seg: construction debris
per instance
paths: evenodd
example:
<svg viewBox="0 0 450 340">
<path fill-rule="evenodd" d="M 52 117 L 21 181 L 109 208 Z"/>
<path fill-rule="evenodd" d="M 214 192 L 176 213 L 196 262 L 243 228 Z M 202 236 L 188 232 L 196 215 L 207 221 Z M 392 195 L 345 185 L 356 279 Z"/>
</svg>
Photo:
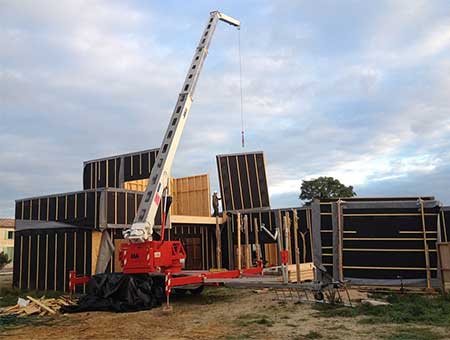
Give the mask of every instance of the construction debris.
<svg viewBox="0 0 450 340">
<path fill-rule="evenodd" d="M 361 304 L 364 304 L 372 306 L 384 306 L 391 305 L 391 303 L 384 301 L 375 300 L 371 299 L 363 299 L 365 300 L 361 300 Z"/>
<path fill-rule="evenodd" d="M 38 299 L 27 295 L 27 299 L 19 298 L 16 305 L 0 309 L 0 315 L 14 315 L 22 317 L 25 316 L 37 315 L 40 316 L 53 315 L 57 314 L 62 306 L 70 306 L 76 303 L 69 298 L 65 296 L 61 296 L 58 298 L 52 298 L 46 299 L 45 296 Z"/>
</svg>

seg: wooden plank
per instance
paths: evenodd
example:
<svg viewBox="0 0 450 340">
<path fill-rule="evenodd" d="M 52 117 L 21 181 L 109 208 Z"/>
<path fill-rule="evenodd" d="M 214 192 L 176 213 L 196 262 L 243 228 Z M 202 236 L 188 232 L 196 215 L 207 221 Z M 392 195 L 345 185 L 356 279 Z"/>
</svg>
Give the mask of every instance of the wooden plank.
<svg viewBox="0 0 450 340">
<path fill-rule="evenodd" d="M 228 174 L 230 186 L 231 197 L 232 207 L 231 205 L 232 210 L 235 210 L 236 208 L 236 206 L 234 198 L 233 189 L 233 185 L 232 183 L 230 170 L 229 159 L 230 158 L 226 157 L 226 161 L 228 170 Z"/>
<path fill-rule="evenodd" d="M 48 236 L 49 236 L 47 232 L 46 237 L 46 245 L 45 266 L 45 283 L 44 290 L 47 291 L 48 283 Z"/>
<path fill-rule="evenodd" d="M 36 285 L 35 283 L 36 290 L 39 290 L 39 273 L 40 269 L 39 265 L 40 253 L 40 234 L 38 234 L 37 237 L 37 243 L 36 260 L 36 278 L 35 276 Z"/>
<path fill-rule="evenodd" d="M 83 276 L 86 276 L 87 274 L 87 238 L 87 233 L 85 230 L 84 235 L 84 243 L 83 241 L 84 249 L 84 255 L 83 272 Z M 85 295 L 86 291 L 86 284 L 83 284 L 83 292 Z"/>
<path fill-rule="evenodd" d="M 216 265 L 218 269 L 221 269 L 222 267 L 222 258 L 221 239 L 221 233 L 219 221 L 219 217 L 217 216 L 215 217 L 216 221 L 216 230 L 215 228 L 216 234 Z"/>
<path fill-rule="evenodd" d="M 442 288 L 444 292 L 450 292 L 450 242 L 440 242 L 442 243 L 437 243 L 437 247 L 440 267 L 441 279 L 442 284 Z"/>
<path fill-rule="evenodd" d="M 245 162 L 245 167 L 247 174 L 247 182 L 250 199 L 250 207 L 253 208 L 254 208 L 253 201 L 251 186 L 250 181 L 250 176 L 249 172 L 248 161 L 246 156 L 244 156 Z"/>
<path fill-rule="evenodd" d="M 249 236 L 248 219 L 248 215 L 244 215 L 243 222 L 244 227 L 245 247 L 244 246 L 245 252 L 245 265 L 247 269 L 251 267 L 251 252 L 249 240 Z"/>
<path fill-rule="evenodd" d="M 171 215 L 181 215 L 198 216 L 211 217 L 210 199 L 210 187 L 208 174 L 198 175 L 180 178 L 172 178 L 170 182 L 170 193 L 173 199 L 171 210 Z"/>
<path fill-rule="evenodd" d="M 27 300 L 28 299 L 47 311 L 52 314 L 56 314 L 56 311 L 55 311 L 46 305 L 42 302 L 30 296 L 27 296 Z"/>
<path fill-rule="evenodd" d="M 240 270 L 242 269 L 241 256 L 242 258 L 241 251 L 241 215 L 239 212 L 237 215 L 237 226 L 236 230 L 237 236 L 237 261 L 238 269 Z"/>
<path fill-rule="evenodd" d="M 257 180 L 258 186 L 258 192 L 259 202 L 260 206 L 263 206 L 261 194 L 261 191 L 259 183 L 258 167 L 257 165 L 256 154 L 253 154 L 253 157 L 256 170 L 255 172 Z"/>
<path fill-rule="evenodd" d="M 295 261 L 296 269 L 296 282 L 301 282 L 301 274 L 300 257 L 300 253 L 298 239 L 298 221 L 297 212 L 294 208 L 293 211 L 293 222 L 294 242 Z"/>
<path fill-rule="evenodd" d="M 57 291 L 57 257 L 58 251 L 57 253 L 58 247 L 58 233 L 55 232 L 55 238 L 54 263 L 54 291 Z"/>
<path fill-rule="evenodd" d="M 426 275 L 427 285 L 427 289 L 431 289 L 431 279 L 430 264 L 429 251 L 428 246 L 426 229 L 425 214 L 423 201 L 424 200 L 420 199 L 420 206 L 422 225 L 423 235 L 423 239 L 425 254 Z"/>
<path fill-rule="evenodd" d="M 100 246 L 102 233 L 98 231 L 92 231 L 92 236 L 91 234 L 92 241 L 91 266 L 91 275 L 95 275 L 96 271 L 97 260 L 99 255 Z"/>
<path fill-rule="evenodd" d="M 31 248 L 31 240 L 32 238 L 31 233 L 28 237 L 29 244 L 28 245 L 28 260 L 27 269 L 28 273 L 27 278 L 27 289 L 30 289 L 30 279 L 31 261 L 31 255 L 32 257 Z"/>
<path fill-rule="evenodd" d="M 348 214 L 343 214 L 344 217 L 351 217 L 349 216 L 358 217 L 362 217 L 389 216 L 421 216 L 421 213 L 374 213 L 370 214 L 364 213 L 359 214 L 353 213 L 346 213 Z M 437 213 L 424 213 L 425 216 L 437 216 Z"/>
<path fill-rule="evenodd" d="M 215 217 L 194 216 L 176 215 L 172 215 L 170 219 L 171 219 L 171 223 L 184 224 L 204 224 L 215 225 L 216 219 Z M 219 222 L 219 224 L 222 224 L 226 222 L 227 218 L 226 216 L 224 217 L 220 217 L 218 218 Z"/>
<path fill-rule="evenodd" d="M 277 266 L 278 264 L 278 257 L 277 244 L 275 243 L 266 243 L 264 244 L 265 256 L 265 260 L 268 264 L 268 266 Z"/>
<path fill-rule="evenodd" d="M 337 210 L 338 232 L 338 259 L 339 266 L 338 270 L 339 276 L 339 280 L 342 281 L 344 280 L 343 267 L 343 232 L 344 226 L 343 228 L 344 220 L 341 202 L 340 198 L 337 202 Z"/>
<path fill-rule="evenodd" d="M 262 259 L 261 252 L 261 247 L 259 241 L 259 234 L 258 221 L 256 217 L 254 219 L 254 231 L 255 237 L 256 253 L 257 259 L 258 261 Z"/>
<path fill-rule="evenodd" d="M 346 269 L 359 269 L 378 270 L 421 270 L 426 271 L 427 269 L 428 268 L 420 267 L 391 267 L 385 266 L 387 267 L 373 266 L 345 266 L 344 264 L 343 268 Z M 430 270 L 435 271 L 438 269 L 436 268 L 430 268 Z"/>
<path fill-rule="evenodd" d="M 445 217 L 445 215 L 444 211 L 441 211 L 442 217 L 442 222 L 444 234 L 444 240 L 445 242 L 449 242 L 447 232 Z"/>
<path fill-rule="evenodd" d="M 19 256 L 20 254 L 19 265 L 19 289 L 22 289 L 22 276 L 23 264 L 22 266 L 23 258 L 23 235 L 21 235 L 20 238 L 20 249 Z M 22 205 L 23 207 L 23 204 Z"/>
<path fill-rule="evenodd" d="M 64 259 L 63 261 L 64 265 L 64 269 L 63 286 L 64 287 L 63 289 L 65 292 L 66 288 L 66 277 L 68 276 L 67 269 L 66 260 L 67 262 L 67 232 L 64 232 Z"/>
</svg>

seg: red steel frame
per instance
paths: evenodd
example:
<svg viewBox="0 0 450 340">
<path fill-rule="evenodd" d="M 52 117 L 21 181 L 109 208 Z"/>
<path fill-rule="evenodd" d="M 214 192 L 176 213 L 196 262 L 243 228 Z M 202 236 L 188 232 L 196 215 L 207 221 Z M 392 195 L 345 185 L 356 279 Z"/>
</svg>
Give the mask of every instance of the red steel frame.
<svg viewBox="0 0 450 340">
<path fill-rule="evenodd" d="M 263 269 L 263 263 L 259 259 L 257 267 L 240 270 L 233 270 L 217 272 L 212 272 L 206 271 L 193 274 L 188 273 L 167 271 L 165 274 L 165 291 L 168 303 L 172 288 L 198 284 L 199 285 L 203 285 L 207 279 L 237 279 L 243 276 L 253 276 L 262 275 Z M 78 284 L 82 284 L 86 283 L 90 280 L 90 276 L 77 277 L 75 271 L 71 271 L 69 277 L 69 288 L 71 293 L 75 292 L 75 286 Z M 174 273 L 177 276 L 173 276 Z"/>
<path fill-rule="evenodd" d="M 73 270 L 69 272 L 69 291 L 71 295 L 73 292 L 74 294 L 76 285 L 81 284 L 85 284 L 89 282 L 90 278 L 89 276 L 85 276 L 79 277 L 76 276 L 76 272 Z"/>
</svg>

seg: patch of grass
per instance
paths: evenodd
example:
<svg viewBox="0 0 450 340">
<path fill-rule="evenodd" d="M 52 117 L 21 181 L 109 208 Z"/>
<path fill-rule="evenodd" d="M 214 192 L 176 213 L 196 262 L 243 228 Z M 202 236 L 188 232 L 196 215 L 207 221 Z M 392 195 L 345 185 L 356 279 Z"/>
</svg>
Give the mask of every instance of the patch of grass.
<svg viewBox="0 0 450 340">
<path fill-rule="evenodd" d="M 319 333 L 315 331 L 312 331 L 308 332 L 305 336 L 304 334 L 304 338 L 309 339 L 317 339 L 322 338 L 322 335 Z"/>
<path fill-rule="evenodd" d="M 0 315 L 0 330 L 5 330 L 25 326 L 47 325 L 54 320 L 50 317 L 43 317 L 33 316 L 23 317 L 19 317 L 15 315 Z"/>
<path fill-rule="evenodd" d="M 208 305 L 216 303 L 225 302 L 229 302 L 234 300 L 238 298 L 243 293 L 242 290 L 225 287 L 217 287 L 213 288 L 209 287 L 205 287 L 204 291 L 199 295 L 195 296 L 187 292 L 184 294 L 173 295 L 173 300 L 179 302 L 186 303 L 187 306 L 191 306 L 193 304 Z"/>
<path fill-rule="evenodd" d="M 394 333 L 386 336 L 384 339 L 389 340 L 438 340 L 444 338 L 440 335 L 428 329 L 424 328 L 408 328 L 406 329 L 399 329 Z"/>
<path fill-rule="evenodd" d="M 248 314 L 243 314 L 238 317 L 235 321 L 239 326 L 245 326 L 243 327 L 253 324 L 264 325 L 268 327 L 269 327 L 273 326 L 274 322 L 274 321 L 270 319 L 267 315 L 263 314 L 250 313 Z"/>
<path fill-rule="evenodd" d="M 27 295 L 36 298 L 40 298 L 44 296 L 47 298 L 57 298 L 67 293 L 56 291 L 49 291 L 45 292 L 41 291 L 34 291 L 20 290 L 16 288 L 10 289 L 3 289 L 1 292 L 0 307 L 12 306 L 16 304 L 19 296 L 25 299 Z"/>
<path fill-rule="evenodd" d="M 10 289 L 11 288 L 5 289 L 2 289 L 0 297 L 0 307 L 3 307 L 15 305 L 17 302 L 19 296 L 25 299 L 27 295 L 37 298 L 44 296 L 47 298 L 57 298 L 66 293 L 55 291 L 49 291 L 45 292 L 41 291 L 32 291 L 20 290 L 16 288 Z"/>
<path fill-rule="evenodd" d="M 378 306 L 360 305 L 354 308 L 322 304 L 318 304 L 314 306 L 320 316 L 327 317 L 349 317 L 364 316 L 360 323 L 410 323 L 441 326 L 448 326 L 450 323 L 450 300 L 445 296 L 436 296 L 406 295 L 394 295 L 386 296 L 386 300 L 392 305 L 382 306 Z"/>
</svg>

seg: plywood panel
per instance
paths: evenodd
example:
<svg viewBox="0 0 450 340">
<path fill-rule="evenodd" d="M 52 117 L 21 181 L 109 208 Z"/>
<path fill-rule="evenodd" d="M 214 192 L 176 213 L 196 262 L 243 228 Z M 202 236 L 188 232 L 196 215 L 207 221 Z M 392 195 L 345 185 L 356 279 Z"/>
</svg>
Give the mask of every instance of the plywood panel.
<svg viewBox="0 0 450 340">
<path fill-rule="evenodd" d="M 148 179 L 139 179 L 141 180 L 136 180 L 124 182 L 124 189 L 128 190 L 139 191 L 145 191 L 148 185 Z"/>
<path fill-rule="evenodd" d="M 301 263 L 300 266 L 300 282 L 309 281 L 314 281 L 315 277 L 315 268 L 314 263 L 310 262 L 308 263 Z M 297 281 L 297 277 L 296 266 L 295 264 L 293 265 L 289 265 L 288 268 L 288 281 L 292 283 L 296 283 Z"/>
<path fill-rule="evenodd" d="M 174 215 L 203 216 L 207 217 L 211 216 L 210 199 L 210 190 L 209 177 L 206 173 L 201 175 L 198 175 L 180 178 L 172 178 L 170 181 L 170 194 L 173 198 L 171 210 L 171 214 Z"/>
<path fill-rule="evenodd" d="M 266 243 L 264 245 L 265 261 L 267 262 L 267 266 L 277 266 L 278 264 L 278 259 L 277 244 L 275 243 Z"/>
<path fill-rule="evenodd" d="M 98 259 L 100 247 L 102 233 L 97 231 L 93 231 L 92 234 L 92 243 L 91 264 L 91 272 L 93 276 L 96 272 L 97 259 Z"/>
<path fill-rule="evenodd" d="M 120 259 L 120 250 L 121 244 L 129 242 L 127 240 L 121 239 L 114 239 L 114 245 L 115 249 L 114 254 L 114 266 L 115 272 L 122 272 L 122 265 Z"/>
<path fill-rule="evenodd" d="M 441 270 L 442 288 L 443 286 L 444 291 L 449 292 L 450 292 L 450 242 L 446 242 L 444 243 L 438 243 L 437 245 L 438 251 Z"/>
</svg>

